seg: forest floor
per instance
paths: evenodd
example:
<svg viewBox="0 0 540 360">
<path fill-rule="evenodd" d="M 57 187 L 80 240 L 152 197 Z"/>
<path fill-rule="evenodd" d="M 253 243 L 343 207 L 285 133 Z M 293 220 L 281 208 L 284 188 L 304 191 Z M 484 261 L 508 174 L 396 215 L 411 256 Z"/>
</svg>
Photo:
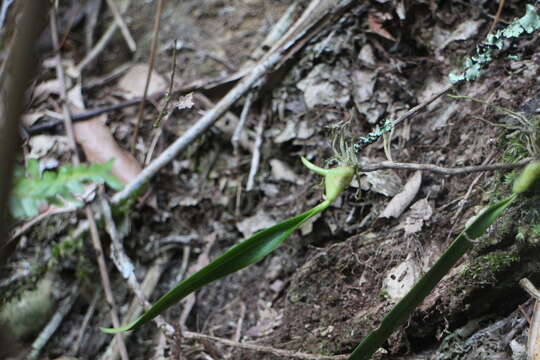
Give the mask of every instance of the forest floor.
<svg viewBox="0 0 540 360">
<path fill-rule="evenodd" d="M 499 28 L 524 15 L 526 1 L 506 2 L 498 18 L 496 1 L 426 1 L 383 0 L 356 3 L 336 21 L 326 25 L 265 78 L 264 86 L 250 90 L 213 126 L 158 172 L 128 210 L 114 215 L 118 234 L 152 303 L 174 285 L 243 238 L 319 204 L 323 193 L 320 178 L 301 166 L 300 155 L 321 166 L 329 166 L 342 137 L 350 147 L 388 118 L 396 118 L 449 86 L 448 74 L 460 69 L 496 21 Z M 361 173 L 335 204 L 288 238 L 280 248 L 256 264 L 211 284 L 166 311 L 164 318 L 178 329 L 172 342 L 152 323 L 127 334 L 124 339 L 130 359 L 296 359 L 301 352 L 317 358 L 348 354 L 377 325 L 396 302 L 431 267 L 473 215 L 491 202 L 508 194 L 517 170 L 444 175 L 420 166 L 420 170 L 390 169 Z M 164 1 L 154 66 L 140 126 L 134 142 L 140 103 L 125 104 L 142 96 L 150 64 L 157 1 L 116 1 L 137 49 L 130 49 L 125 35 L 117 27 L 106 47 L 88 59 L 90 52 L 115 21 L 107 1 L 63 1 L 57 13 L 62 65 L 66 75 L 67 96 L 74 116 L 105 107 L 105 112 L 74 124 L 75 135 L 83 161 L 97 163 L 116 158 L 112 172 L 126 184 L 227 94 L 243 74 L 270 49 L 262 42 L 289 9 L 295 20 L 310 1 L 257 0 Z M 525 359 L 528 326 L 534 304 L 517 283 L 522 277 L 540 281 L 540 215 L 537 196 L 532 195 L 516 204 L 441 282 L 409 319 L 373 357 L 380 359 Z M 535 136 L 516 119 L 517 113 L 537 122 L 539 66 L 538 35 L 517 40 L 513 53 L 519 57 L 495 59 L 478 80 L 455 87 L 450 93 L 468 98 L 443 96 L 398 126 L 386 137 L 358 151 L 360 165 L 388 160 L 452 168 L 514 162 L 536 155 L 526 141 Z M 0 288 L 2 303 L 17 306 L 21 315 L 18 332 L 19 349 L 26 352 L 54 313 L 71 305 L 38 357 L 45 359 L 121 359 L 120 349 L 99 328 L 113 325 L 90 236 L 77 232 L 86 221 L 84 211 L 51 206 L 40 210 L 43 219 L 27 229 L 28 219 L 17 222 L 17 249 L 3 270 Z M 49 123 L 62 118 L 61 88 L 48 27 L 39 42 L 42 57 L 25 116 L 24 160 L 39 159 L 40 168 L 53 170 L 72 161 L 68 137 L 61 122 Z M 124 319 L 138 301 L 110 259 L 110 239 L 103 223 L 97 223 L 119 318 Z M 245 109 L 245 124 L 237 144 L 231 140 Z M 410 200 L 390 209 L 389 202 L 405 192 Z M 173 93 L 168 103 L 167 92 L 174 67 Z M 19 298 L 38 303 L 35 309 L 20 303 Z M 182 337 L 182 330 L 210 336 Z M 101 209 L 101 201 L 91 201 L 95 211 Z M 163 112 L 160 126 L 153 125 Z"/>
</svg>

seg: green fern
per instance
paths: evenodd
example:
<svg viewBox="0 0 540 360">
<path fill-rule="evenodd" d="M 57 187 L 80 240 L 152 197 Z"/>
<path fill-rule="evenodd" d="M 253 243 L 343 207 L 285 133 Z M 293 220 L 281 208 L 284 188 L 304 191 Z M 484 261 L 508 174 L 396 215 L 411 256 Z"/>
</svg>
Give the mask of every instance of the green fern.
<svg viewBox="0 0 540 360">
<path fill-rule="evenodd" d="M 37 215 L 40 207 L 50 204 L 61 205 L 66 202 L 79 206 L 83 204 L 74 197 L 84 192 L 84 185 L 92 182 L 95 183 L 106 184 L 110 187 L 116 190 L 121 189 L 123 185 L 118 179 L 113 176 L 111 172 L 113 160 L 102 164 L 82 165 L 70 166 L 72 165 L 62 165 L 57 172 L 49 171 L 41 172 L 37 160 L 33 159 L 27 162 L 26 172 L 20 168 L 16 169 L 15 174 L 14 185 L 10 200 L 10 209 L 13 216 L 18 219 L 31 217 Z"/>
</svg>

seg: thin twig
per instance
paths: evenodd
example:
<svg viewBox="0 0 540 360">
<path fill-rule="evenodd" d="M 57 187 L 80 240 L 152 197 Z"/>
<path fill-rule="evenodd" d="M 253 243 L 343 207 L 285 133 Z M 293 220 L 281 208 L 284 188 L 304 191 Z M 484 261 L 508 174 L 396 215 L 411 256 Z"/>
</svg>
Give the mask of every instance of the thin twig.
<svg viewBox="0 0 540 360">
<path fill-rule="evenodd" d="M 265 346 L 254 344 L 236 342 L 231 340 L 217 337 L 189 331 L 186 331 L 182 334 L 187 338 L 199 340 L 210 340 L 221 343 L 226 345 L 253 351 L 273 354 L 281 358 L 289 357 L 290 358 L 313 360 L 336 360 L 347 359 L 349 355 L 340 355 L 330 356 L 315 354 L 311 354 L 274 348 L 269 346 Z"/>
<path fill-rule="evenodd" d="M 131 52 L 136 52 L 136 44 L 126 24 L 123 19 L 121 14 L 114 0 L 107 0 L 107 3 L 110 9 L 113 14 L 115 21 L 120 28 L 122 34 Z"/>
<path fill-rule="evenodd" d="M 84 334 L 93 315 L 98 301 L 101 295 L 101 291 L 96 290 L 93 297 L 83 319 L 82 323 L 79 328 L 77 338 L 73 345 L 71 349 L 71 352 L 75 357 L 79 351 L 83 338 Z"/>
<path fill-rule="evenodd" d="M 241 137 L 242 132 L 246 122 L 247 117 L 251 108 L 254 98 L 253 92 L 250 92 L 246 97 L 239 121 L 232 136 L 231 140 L 233 147 L 234 154 L 238 157 L 239 144 Z"/>
<path fill-rule="evenodd" d="M 76 145 L 71 114 L 68 104 L 68 100 L 65 82 L 65 77 L 60 55 L 59 43 L 58 36 L 55 9 L 53 5 L 50 12 L 50 25 L 52 41 L 55 51 L 56 72 L 60 85 L 60 93 L 63 104 L 63 112 L 66 131 L 68 135 L 70 145 L 73 152 L 72 162 L 76 165 L 80 164 L 80 160 Z M 112 292 L 109 278 L 97 227 L 92 209 L 86 205 L 85 211 L 88 222 L 89 222 L 92 242 L 97 255 L 97 260 L 101 278 L 107 301 L 111 307 L 110 312 L 113 324 L 116 328 L 120 325 Z M 125 360 L 129 359 L 126 347 L 121 334 L 119 340 L 122 357 Z"/>
<path fill-rule="evenodd" d="M 82 70 L 92 62 L 104 49 L 110 41 L 118 28 L 118 23 L 115 21 L 110 25 L 102 36 L 95 45 L 83 59 L 80 63 L 75 66 L 75 75 L 79 76 Z M 126 0 L 124 4 L 124 11 L 129 7 L 131 0 Z"/>
<path fill-rule="evenodd" d="M 499 3 L 497 11 L 491 25 L 489 30 L 487 34 L 493 33 L 494 30 L 500 19 L 502 13 L 503 7 L 504 9 L 505 0 L 499 0 Z"/>
<path fill-rule="evenodd" d="M 145 298 L 149 297 L 154 291 L 163 272 L 169 263 L 172 256 L 172 252 L 168 252 L 158 258 L 157 258 L 147 271 L 141 285 Z M 136 295 L 135 298 L 131 300 L 128 310 L 122 322 L 125 324 L 132 322 L 142 314 L 144 306 L 151 306 L 146 300 L 143 307 L 139 299 Z M 118 352 L 115 350 L 117 346 L 116 337 L 108 346 L 106 350 L 100 358 L 102 360 L 116 360 L 118 357 Z M 164 329 L 164 325 L 158 324 L 159 329 Z M 126 337 L 131 336 L 134 332 L 130 332 L 126 334 Z M 171 325 L 170 332 L 173 332 Z M 133 292 L 133 288 L 129 290 Z M 169 333 L 165 334 L 169 337 Z"/>
<path fill-rule="evenodd" d="M 27 360 L 34 360 L 38 359 L 41 352 L 49 340 L 56 331 L 63 321 L 65 317 L 69 314 L 79 295 L 79 287 L 74 285 L 69 295 L 61 301 L 56 312 L 36 339 L 32 344 L 32 349 L 27 358 Z"/>
<path fill-rule="evenodd" d="M 159 37 L 159 33 L 161 20 L 161 16 L 163 7 L 163 0 L 158 0 L 155 14 L 153 32 L 153 36 L 151 46 L 151 50 L 146 80 L 143 95 L 139 105 L 138 113 L 132 138 L 131 145 L 131 153 L 134 153 L 136 145 L 139 132 L 140 125 L 142 121 L 143 113 L 149 86 L 154 66 L 157 49 L 157 45 Z"/>
<path fill-rule="evenodd" d="M 246 191 L 250 191 L 254 188 L 255 177 L 258 171 L 261 155 L 261 149 L 263 141 L 263 137 L 266 117 L 268 116 L 267 113 L 261 114 L 256 131 L 256 138 L 255 143 L 253 149 L 253 153 L 251 161 L 250 169 L 246 186 Z"/>
<path fill-rule="evenodd" d="M 169 106 L 172 99 L 172 94 L 174 85 L 174 81 L 176 68 L 176 39 L 174 43 L 172 65 L 171 75 L 170 78 L 168 91 L 165 95 L 165 103 L 159 112 L 157 120 L 154 122 L 153 126 L 155 130 L 154 135 L 152 140 L 144 162 L 144 167 L 146 167 L 151 161 L 154 150 L 163 131 L 162 124 L 162 119 L 168 120 L 173 112 L 169 110 Z"/>
<path fill-rule="evenodd" d="M 501 170 L 509 170 L 524 167 L 532 160 L 529 158 L 513 164 L 493 164 L 485 165 L 450 168 L 441 167 L 436 165 L 412 163 L 402 163 L 385 161 L 375 164 L 364 165 L 359 167 L 358 171 L 363 172 L 368 172 L 386 169 L 395 169 L 418 170 L 428 171 L 445 175 L 459 175 L 477 172 Z"/>
</svg>

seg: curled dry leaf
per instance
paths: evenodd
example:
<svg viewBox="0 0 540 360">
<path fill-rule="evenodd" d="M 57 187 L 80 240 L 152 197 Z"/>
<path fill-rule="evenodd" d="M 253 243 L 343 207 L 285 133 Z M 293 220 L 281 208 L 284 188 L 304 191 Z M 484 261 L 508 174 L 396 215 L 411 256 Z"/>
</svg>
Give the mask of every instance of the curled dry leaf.
<svg viewBox="0 0 540 360">
<path fill-rule="evenodd" d="M 387 205 L 383 211 L 379 216 L 379 218 L 389 218 L 391 217 L 398 218 L 409 205 L 415 197 L 418 192 L 420 188 L 422 178 L 421 171 L 416 171 L 409 179 L 405 185 L 403 190 L 395 196 L 392 199 Z"/>
<path fill-rule="evenodd" d="M 82 147 L 88 161 L 92 163 L 102 163 L 114 158 L 112 173 L 120 180 L 126 184 L 135 178 L 142 170 L 141 166 L 133 156 L 118 145 L 105 123 L 105 115 L 103 115 L 92 119 L 74 124 L 74 129 L 76 140 Z"/>
</svg>

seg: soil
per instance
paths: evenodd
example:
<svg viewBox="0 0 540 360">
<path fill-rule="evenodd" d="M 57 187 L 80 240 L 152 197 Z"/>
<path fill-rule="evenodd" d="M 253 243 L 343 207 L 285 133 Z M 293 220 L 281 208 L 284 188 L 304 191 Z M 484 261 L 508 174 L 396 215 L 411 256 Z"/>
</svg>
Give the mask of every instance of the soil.
<svg viewBox="0 0 540 360">
<path fill-rule="evenodd" d="M 150 190 L 127 213 L 116 217 L 127 252 L 141 281 L 157 259 L 168 253 L 164 271 L 149 300 L 155 301 L 182 278 L 181 270 L 202 260 L 208 243 L 212 243 L 208 256 L 211 260 L 263 224 L 271 224 L 303 212 L 322 201 L 321 178 L 307 172 L 298 158 L 304 155 L 321 166 L 334 155 L 336 131 L 351 142 L 365 136 L 386 118 L 402 114 L 448 84 L 448 74 L 460 67 L 490 29 L 498 3 L 491 1 L 373 1 L 353 7 L 287 63 L 286 70 L 273 75 L 269 85 L 260 90 L 247 118 L 245 143 L 235 152 L 228 123 L 241 115 L 244 99 L 234 106 L 230 114 L 151 180 Z M 332 207 L 286 240 L 284 244 L 260 262 L 199 290 L 183 324 L 189 331 L 296 352 L 324 355 L 349 354 L 380 322 L 397 301 L 390 280 L 405 288 L 433 265 L 470 218 L 485 206 L 509 194 L 508 172 L 490 172 L 451 176 L 422 171 L 421 185 L 410 207 L 397 218 L 379 218 L 389 201 L 414 175 L 409 170 L 387 170 L 360 176 Z M 523 277 L 540 281 L 538 194 L 531 193 L 510 209 L 456 266 L 373 358 L 383 359 L 520 359 L 519 348 L 527 345 L 527 319 L 534 306 L 517 282 Z M 538 37 L 524 36 L 512 49 L 521 59 L 496 59 L 478 80 L 457 87 L 454 93 L 485 102 L 444 97 L 396 128 L 385 146 L 381 140 L 359 151 L 359 162 L 387 160 L 388 151 L 394 161 L 455 167 L 517 161 L 536 154 L 526 151 L 526 135 L 534 136 L 503 109 L 518 112 L 535 121 L 539 74 Z M 177 86 L 229 74 L 249 63 L 268 32 L 291 4 L 286 1 L 191 0 L 164 4 L 155 70 L 168 82 L 171 72 L 173 40 L 177 40 L 175 80 Z M 12 279 L 1 284 L 5 302 L 35 283 L 43 272 L 55 273 L 55 298 L 62 299 L 71 283 L 80 283 L 81 296 L 42 352 L 43 359 L 71 355 L 79 359 L 99 359 L 112 339 L 97 329 L 110 325 L 107 303 L 100 297 L 75 355 L 73 345 L 101 280 L 88 237 L 72 238 L 72 233 L 83 213 L 50 217 L 26 234 L 6 268 Z M 290 358 L 209 341 L 184 340 L 165 345 L 165 351 L 157 355 L 160 330 L 148 324 L 125 339 L 131 359 L 168 358 L 197 359 L 282 359 Z M 120 33 L 85 73 L 84 79 L 97 79 L 129 61 L 148 63 L 156 2 L 136 0 L 123 15 L 139 47 L 132 56 Z M 154 153 L 159 154 L 229 90 L 230 84 L 200 89 L 191 108 L 172 111 Z M 136 119 L 136 107 L 108 113 L 108 125 L 121 147 L 128 150 Z M 82 92 L 89 109 L 117 102 L 124 94 L 116 79 Z M 142 164 L 150 146 L 155 120 L 163 101 L 147 104 L 134 157 Z M 61 56 L 76 64 L 85 56 L 83 25 L 76 21 L 65 38 Z M 245 190 L 257 131 L 261 118 L 265 119 L 260 163 L 253 190 Z M 109 268 L 119 312 L 124 315 L 133 296 L 111 262 Z M 526 1 L 505 3 L 499 26 L 523 15 Z M 165 319 L 178 326 L 186 301 L 165 312 Z M 113 18 L 104 4 L 96 32 L 101 35 Z M 45 65 L 37 83 L 53 78 L 53 71 Z M 20 342 L 27 349 L 37 331 Z M 65 159 L 66 154 L 56 149 L 53 158 Z M 106 253 L 110 242 L 103 230 Z M 33 103 L 30 112 L 45 105 Z M 300 0 L 300 11 L 309 2 Z"/>
</svg>

